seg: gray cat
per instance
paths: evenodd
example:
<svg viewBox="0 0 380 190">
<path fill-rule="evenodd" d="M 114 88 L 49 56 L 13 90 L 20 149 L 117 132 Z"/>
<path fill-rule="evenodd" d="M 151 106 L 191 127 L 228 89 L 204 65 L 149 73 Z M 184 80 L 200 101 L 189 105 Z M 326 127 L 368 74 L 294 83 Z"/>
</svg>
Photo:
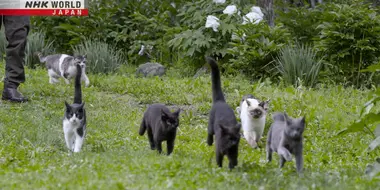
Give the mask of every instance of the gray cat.
<svg viewBox="0 0 380 190">
<path fill-rule="evenodd" d="M 46 67 L 48 70 L 49 79 L 49 83 L 53 84 L 59 82 L 58 78 L 63 77 L 67 85 L 71 82 L 69 80 L 73 78 L 77 75 L 77 70 L 76 65 L 78 64 L 81 66 L 82 70 L 81 81 L 85 81 L 85 85 L 87 88 L 90 82 L 87 76 L 85 71 L 86 67 L 86 62 L 87 60 L 86 55 L 72 56 L 65 54 L 59 54 L 49 55 L 44 57 L 40 52 L 36 52 L 37 57 L 38 56 L 41 63 L 46 63 Z"/>
<path fill-rule="evenodd" d="M 267 148 L 267 158 L 270 163 L 272 159 L 272 153 L 273 151 L 278 153 L 280 157 L 280 168 L 282 168 L 286 161 L 291 161 L 292 159 L 291 153 L 295 156 L 297 172 L 301 174 L 303 167 L 303 134 L 305 126 L 305 117 L 295 119 L 288 117 L 286 113 L 276 113 L 272 116 L 274 121 L 271 126 L 268 132 L 266 150 Z"/>
</svg>

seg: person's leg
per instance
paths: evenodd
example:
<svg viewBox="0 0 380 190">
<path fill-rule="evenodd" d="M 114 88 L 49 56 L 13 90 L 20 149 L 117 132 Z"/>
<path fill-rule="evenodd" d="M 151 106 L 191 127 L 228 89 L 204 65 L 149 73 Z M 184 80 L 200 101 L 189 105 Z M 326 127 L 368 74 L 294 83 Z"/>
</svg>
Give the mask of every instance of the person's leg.
<svg viewBox="0 0 380 190">
<path fill-rule="evenodd" d="M 15 102 L 24 102 L 28 99 L 24 97 L 17 91 L 19 84 L 25 82 L 25 77 L 24 66 L 23 66 L 25 54 L 25 49 L 27 41 L 27 36 L 29 32 L 30 28 L 30 16 L 3 16 L 3 20 L 5 29 L 5 33 L 8 44 L 6 48 L 6 64 L 5 71 L 4 88 L 2 96 L 2 100 L 7 100 Z"/>
</svg>

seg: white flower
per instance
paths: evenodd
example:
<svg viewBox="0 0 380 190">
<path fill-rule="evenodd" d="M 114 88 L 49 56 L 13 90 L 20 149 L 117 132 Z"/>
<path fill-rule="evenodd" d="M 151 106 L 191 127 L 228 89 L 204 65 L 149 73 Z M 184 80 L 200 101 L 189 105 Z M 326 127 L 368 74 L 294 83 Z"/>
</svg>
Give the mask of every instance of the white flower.
<svg viewBox="0 0 380 190">
<path fill-rule="evenodd" d="M 237 7 L 234 5 L 228 5 L 225 9 L 224 11 L 223 9 L 223 13 L 226 14 L 231 15 L 237 12 Z"/>
<path fill-rule="evenodd" d="M 253 6 L 251 9 L 251 13 L 252 12 L 259 14 L 262 18 L 264 15 L 261 10 L 261 8 L 257 6 Z"/>
<path fill-rule="evenodd" d="M 174 8 L 176 8 L 176 4 L 173 2 L 171 2 L 170 5 Z"/>
<path fill-rule="evenodd" d="M 263 16 L 262 16 L 255 12 L 251 12 L 247 14 L 243 17 L 243 24 L 252 23 L 257 24 L 261 21 L 263 20 Z"/>
<path fill-rule="evenodd" d="M 214 3 L 221 4 L 223 4 L 227 1 L 225 0 L 213 0 Z"/>
<path fill-rule="evenodd" d="M 139 52 L 138 51 L 138 55 L 142 56 L 143 55 L 145 50 L 145 46 L 143 45 L 141 45 L 141 48 Z"/>
<path fill-rule="evenodd" d="M 220 25 L 219 20 L 217 17 L 210 15 L 208 16 L 207 17 L 207 18 L 205 26 L 207 28 L 212 28 L 215 32 L 219 31 L 217 29 L 219 26 Z"/>
</svg>

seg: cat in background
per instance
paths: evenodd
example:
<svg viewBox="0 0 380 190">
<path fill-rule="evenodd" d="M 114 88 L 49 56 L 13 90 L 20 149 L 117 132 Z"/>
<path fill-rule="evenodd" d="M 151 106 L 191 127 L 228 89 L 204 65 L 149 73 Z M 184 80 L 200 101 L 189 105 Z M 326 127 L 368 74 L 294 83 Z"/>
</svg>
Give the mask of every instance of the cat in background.
<svg viewBox="0 0 380 190">
<path fill-rule="evenodd" d="M 240 133 L 241 125 L 237 122 L 234 111 L 231 108 L 226 102 L 221 87 L 220 72 L 217 64 L 215 60 L 211 57 L 207 57 L 207 61 L 211 68 L 212 94 L 212 100 L 213 98 L 212 106 L 209 117 L 208 128 L 208 133 L 207 142 L 210 147 L 213 143 L 213 137 L 215 134 L 216 148 L 216 161 L 218 166 L 222 168 L 223 159 L 226 154 L 229 160 L 229 169 L 233 169 L 238 163 L 238 149 L 240 138 Z"/>
<path fill-rule="evenodd" d="M 45 63 L 46 67 L 48 71 L 49 79 L 49 83 L 53 84 L 59 82 L 58 78 L 63 77 L 67 85 L 68 84 L 70 83 L 70 79 L 74 78 L 77 74 L 77 69 L 76 65 L 80 65 L 82 70 L 81 79 L 81 80 L 85 82 L 85 86 L 88 87 L 90 82 L 86 74 L 86 63 L 87 59 L 86 55 L 71 56 L 66 54 L 59 54 L 49 55 L 44 57 L 41 52 L 38 52 L 34 53 L 38 56 L 41 63 Z"/>
<path fill-rule="evenodd" d="M 66 108 L 63 120 L 63 128 L 66 144 L 69 150 L 76 152 L 80 151 L 83 144 L 86 133 L 86 111 L 84 107 L 85 102 L 82 102 L 81 81 L 81 67 L 78 63 L 76 66 L 78 71 L 75 80 L 75 89 L 74 100 L 73 104 L 69 104 L 65 101 Z"/>
<path fill-rule="evenodd" d="M 179 125 L 179 117 L 180 109 L 178 109 L 174 112 L 171 112 L 165 105 L 161 104 L 151 104 L 148 108 L 144 114 L 139 131 L 139 135 L 144 135 L 145 131 L 147 131 L 149 143 L 152 150 L 156 149 L 161 155 L 162 151 L 162 142 L 165 141 L 167 142 L 167 155 L 169 155 L 173 152 L 174 146 L 174 142 L 176 137 L 177 129 Z"/>
<path fill-rule="evenodd" d="M 272 159 L 272 151 L 277 152 L 280 158 L 280 168 L 282 168 L 286 161 L 292 161 L 292 154 L 295 156 L 297 172 L 301 173 L 303 169 L 303 134 L 305 127 L 305 117 L 297 118 L 295 119 L 290 117 L 285 113 L 276 113 L 272 116 L 274 121 L 271 126 L 268 132 L 267 143 L 266 147 L 267 151 L 267 159 L 270 163 Z"/>
<path fill-rule="evenodd" d="M 244 136 L 248 143 L 252 148 L 256 148 L 261 138 L 264 131 L 267 113 L 269 105 L 270 100 L 264 101 L 260 101 L 251 94 L 247 94 L 241 99 L 240 106 L 236 108 L 236 110 L 241 120 L 243 131 Z"/>
</svg>

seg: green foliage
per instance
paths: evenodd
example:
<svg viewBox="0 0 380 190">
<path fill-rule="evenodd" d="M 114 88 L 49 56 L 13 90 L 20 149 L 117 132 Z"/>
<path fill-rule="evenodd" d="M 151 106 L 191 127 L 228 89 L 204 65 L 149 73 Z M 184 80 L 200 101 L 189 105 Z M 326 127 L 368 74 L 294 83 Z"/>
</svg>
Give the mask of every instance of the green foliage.
<svg viewBox="0 0 380 190">
<path fill-rule="evenodd" d="M 290 39 L 290 35 L 286 29 L 284 29 L 283 25 L 279 24 L 272 28 L 265 23 L 260 23 L 258 24 L 248 24 L 240 26 L 237 30 L 235 34 L 236 36 L 230 44 L 232 47 L 228 49 L 228 53 L 234 57 L 230 60 L 231 64 L 223 66 L 227 71 L 234 71 L 238 70 L 250 76 L 255 76 L 252 78 L 257 79 L 261 78 L 270 74 L 270 69 L 264 69 L 264 66 L 268 65 L 273 59 L 280 51 L 282 47 L 289 43 Z"/>
<path fill-rule="evenodd" d="M 241 25 L 242 17 L 236 14 L 230 16 L 222 13 L 222 12 L 226 5 L 224 4 L 216 4 L 208 0 L 200 0 L 202 1 L 187 2 L 179 11 L 178 15 L 182 27 L 182 31 L 174 36 L 174 38 L 167 43 L 174 51 L 179 52 L 184 56 L 194 58 L 194 62 L 199 64 L 198 66 L 204 63 L 204 55 L 210 55 L 222 58 L 227 54 L 228 44 L 231 40 L 232 33 Z M 219 19 L 220 24 L 216 33 L 213 29 L 204 27 L 209 14 L 215 16 Z"/>
<path fill-rule="evenodd" d="M 320 34 L 315 40 L 315 48 L 320 54 L 325 56 L 332 66 L 332 70 L 331 74 L 341 78 L 341 75 L 336 75 L 339 73 L 346 77 L 354 85 L 359 86 L 365 82 L 366 78 L 361 76 L 360 70 L 374 63 L 380 53 L 380 36 L 378 35 L 380 32 L 380 17 L 375 10 L 364 4 L 345 5 L 331 4 L 326 6 L 325 11 L 322 16 L 323 21 L 324 22 L 317 27 L 321 29 Z"/>
<path fill-rule="evenodd" d="M 27 43 L 25 53 L 25 65 L 29 66 L 30 68 L 34 68 L 39 65 L 41 64 L 38 57 L 35 53 L 40 52 L 44 55 L 48 55 L 56 51 L 53 47 L 53 41 L 47 40 L 46 41 L 46 36 L 45 34 L 41 32 L 36 31 L 31 33 L 30 33 L 27 38 Z"/>
<path fill-rule="evenodd" d="M 145 0 L 119 1 L 93 0 L 89 2 L 89 17 L 37 17 L 32 19 L 36 29 L 47 31 L 47 35 L 51 39 L 55 39 L 55 46 L 67 53 L 71 53 L 71 47 L 80 44 L 86 39 L 98 39 L 106 42 L 125 52 L 128 57 L 130 63 L 139 63 L 142 61 L 146 61 L 145 57 L 141 58 L 138 53 L 142 45 L 153 47 L 149 53 L 148 59 L 153 59 L 164 62 L 170 58 L 171 54 L 166 44 L 172 34 L 174 29 L 168 26 L 175 26 L 176 22 L 175 16 L 177 11 L 169 4 L 175 2 L 180 4 L 180 1 L 171 1 L 167 0 L 158 2 L 154 1 Z"/>
<path fill-rule="evenodd" d="M 323 13 L 323 11 L 319 9 L 311 9 L 304 7 L 298 8 L 290 8 L 286 11 L 278 11 L 279 16 L 276 18 L 276 22 L 281 23 L 288 29 L 292 36 L 293 40 L 298 41 L 302 43 L 311 43 L 316 36 L 318 36 L 320 29 L 317 28 L 318 25 L 321 24 L 321 16 Z"/>
<path fill-rule="evenodd" d="M 116 49 L 110 45 L 104 42 L 97 40 L 92 40 L 88 39 L 83 42 L 77 46 L 73 47 L 74 55 L 86 55 L 87 57 L 86 71 L 94 73 L 107 73 L 114 72 L 125 62 L 123 57 L 121 51 Z"/>
<path fill-rule="evenodd" d="M 322 64 L 322 60 L 317 58 L 316 52 L 309 45 L 305 45 L 297 43 L 296 45 L 292 46 L 287 46 L 282 48 L 278 56 L 275 60 L 276 65 L 279 72 L 284 80 L 290 84 L 297 86 L 302 85 L 298 83 L 301 82 L 303 83 L 301 84 L 309 87 L 313 87 L 317 83 L 318 77 Z"/>
</svg>

